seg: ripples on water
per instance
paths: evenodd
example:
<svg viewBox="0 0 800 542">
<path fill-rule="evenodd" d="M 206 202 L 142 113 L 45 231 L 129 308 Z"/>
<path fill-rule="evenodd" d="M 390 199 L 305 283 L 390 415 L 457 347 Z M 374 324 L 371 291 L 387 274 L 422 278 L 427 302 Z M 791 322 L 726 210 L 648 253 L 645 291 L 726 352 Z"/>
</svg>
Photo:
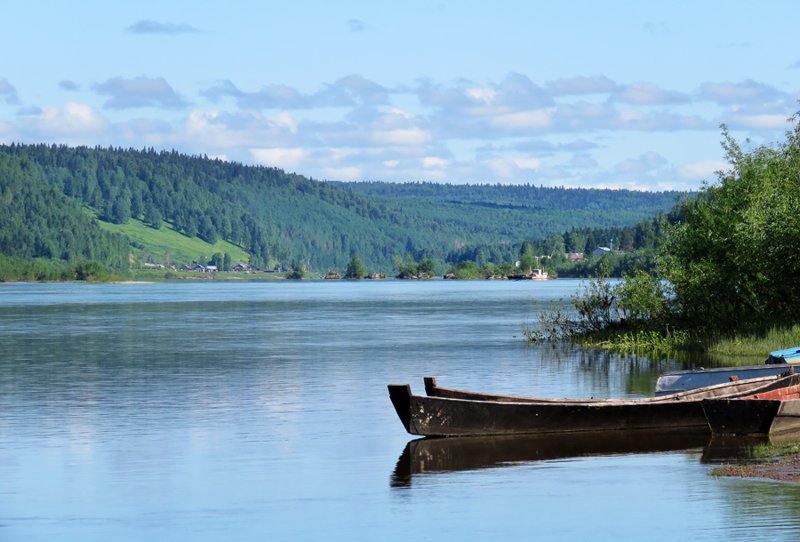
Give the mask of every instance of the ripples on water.
<svg viewBox="0 0 800 542">
<path fill-rule="evenodd" d="M 793 539 L 800 524 L 800 493 L 791 485 L 709 478 L 701 443 L 686 443 L 687 452 L 664 447 L 642 454 L 610 444 L 599 454 L 574 441 L 567 456 L 554 451 L 554 442 L 516 444 L 477 461 L 464 449 L 433 453 L 426 469 L 397 476 L 408 440 L 388 400 L 385 384 L 408 382 L 421 393 L 423 376 L 435 374 L 443 385 L 497 392 L 549 396 L 633 397 L 649 394 L 657 372 L 678 366 L 561 347 L 525 347 L 520 335 L 522 323 L 535 321 L 533 301 L 546 303 L 569 297 L 577 282 L 385 282 L 340 282 L 116 285 L 42 284 L 0 285 L 0 540 L 314 540 L 340 538 L 360 540 L 501 539 L 617 540 L 630 538 L 708 540 Z M 445 452 L 464 468 L 441 467 Z"/>
</svg>

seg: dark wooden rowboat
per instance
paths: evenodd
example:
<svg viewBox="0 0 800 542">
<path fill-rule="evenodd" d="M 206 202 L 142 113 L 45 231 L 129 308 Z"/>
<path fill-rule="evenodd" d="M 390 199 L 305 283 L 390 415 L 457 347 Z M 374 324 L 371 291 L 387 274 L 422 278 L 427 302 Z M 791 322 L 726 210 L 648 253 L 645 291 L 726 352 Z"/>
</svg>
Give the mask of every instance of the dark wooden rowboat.
<svg viewBox="0 0 800 542">
<path fill-rule="evenodd" d="M 800 432 L 800 384 L 753 394 L 739 398 L 727 398 L 705 399 L 701 404 L 710 428 L 713 434 L 744 436 L 774 436 Z"/>
<path fill-rule="evenodd" d="M 465 436 L 561 433 L 611 431 L 655 431 L 706 434 L 710 432 L 701 404 L 702 399 L 714 397 L 734 397 L 780 388 L 797 382 L 794 375 L 787 377 L 770 377 L 732 382 L 665 396 L 632 400 L 600 399 L 560 399 L 516 397 L 449 390 L 435 386 L 434 391 L 452 396 L 414 396 L 409 385 L 388 385 L 390 398 L 405 429 L 411 434 L 425 436 Z M 464 398 L 453 398 L 458 394 L 464 394 Z"/>
</svg>

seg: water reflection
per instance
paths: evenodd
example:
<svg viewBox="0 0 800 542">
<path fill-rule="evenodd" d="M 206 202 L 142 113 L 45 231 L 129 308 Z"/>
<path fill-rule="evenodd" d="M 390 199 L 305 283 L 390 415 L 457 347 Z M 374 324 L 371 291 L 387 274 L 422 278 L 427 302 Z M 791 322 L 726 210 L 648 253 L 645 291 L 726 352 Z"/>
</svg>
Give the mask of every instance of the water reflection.
<svg viewBox="0 0 800 542">
<path fill-rule="evenodd" d="M 426 438 L 412 440 L 407 443 L 398 459 L 390 479 L 390 487 L 401 488 L 411 487 L 414 476 L 448 472 L 467 471 L 491 468 L 510 467 L 530 462 L 591 456 L 600 456 L 678 451 L 702 451 L 700 463 L 734 463 L 752 460 L 754 447 L 773 442 L 800 441 L 800 434 L 785 435 L 778 438 L 758 437 L 710 437 L 705 435 L 669 434 L 649 432 L 606 432 L 598 433 L 472 437 Z"/>
<path fill-rule="evenodd" d="M 475 437 L 431 438 L 416 439 L 408 442 L 400 456 L 391 477 L 391 487 L 410 487 L 413 476 L 426 474 L 511 466 L 528 462 L 594 455 L 609 455 L 673 451 L 703 448 L 708 443 L 709 437 L 702 435 L 670 435 L 648 432 L 629 433 L 625 432 L 607 432 L 601 433 Z"/>
</svg>

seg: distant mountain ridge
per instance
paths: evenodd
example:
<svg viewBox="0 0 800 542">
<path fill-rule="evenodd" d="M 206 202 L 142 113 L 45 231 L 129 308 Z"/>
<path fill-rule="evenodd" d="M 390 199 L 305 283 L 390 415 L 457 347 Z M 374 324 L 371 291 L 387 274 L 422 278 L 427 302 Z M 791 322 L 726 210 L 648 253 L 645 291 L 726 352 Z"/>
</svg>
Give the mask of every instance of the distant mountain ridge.
<svg viewBox="0 0 800 542">
<path fill-rule="evenodd" d="M 253 166 L 168 151 L 14 144 L 0 146 L 0 163 L 8 165 L 2 171 L 0 209 L 8 218 L 0 253 L 11 256 L 71 259 L 90 256 L 116 268 L 141 257 L 146 247 L 128 246 L 133 256 L 122 258 L 119 237 L 98 233 L 91 214 L 108 223 L 123 224 L 135 218 L 157 229 L 167 222 L 179 233 L 214 243 L 224 240 L 245 250 L 255 265 L 286 267 L 298 262 L 313 270 L 344 269 L 353 254 L 357 254 L 370 270 L 391 271 L 396 257 L 434 258 L 441 261 L 466 246 L 506 246 L 582 228 L 618 227 L 636 224 L 672 207 L 682 192 L 651 193 L 617 190 L 547 188 L 528 185 L 463 185 L 424 183 L 347 183 L 318 181 L 270 167 Z M 22 235 L 26 222 L 56 213 L 86 221 L 77 230 L 91 232 L 108 250 L 47 246 L 61 235 L 63 219 L 56 216 L 38 222 L 39 242 Z M 36 186 L 39 192 L 49 190 L 59 198 L 32 198 L 25 186 Z M 87 209 L 79 219 L 75 209 Z"/>
</svg>

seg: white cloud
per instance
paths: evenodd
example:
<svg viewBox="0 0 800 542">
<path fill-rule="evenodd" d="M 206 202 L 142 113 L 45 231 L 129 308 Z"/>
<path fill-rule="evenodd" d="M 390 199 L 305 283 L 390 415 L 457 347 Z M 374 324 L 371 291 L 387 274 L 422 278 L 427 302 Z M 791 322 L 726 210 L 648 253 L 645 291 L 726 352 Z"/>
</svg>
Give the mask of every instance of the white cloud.
<svg viewBox="0 0 800 542">
<path fill-rule="evenodd" d="M 652 151 L 642 154 L 635 158 L 629 158 L 618 163 L 615 167 L 615 171 L 620 174 L 631 175 L 637 175 L 641 176 L 653 174 L 664 167 L 668 166 L 668 161 L 658 153 Z"/>
<path fill-rule="evenodd" d="M 524 111 L 500 115 L 490 120 L 490 124 L 495 127 L 508 130 L 542 130 L 548 128 L 551 124 L 551 120 L 552 110 L 538 110 Z"/>
<path fill-rule="evenodd" d="M 357 181 L 362 179 L 361 168 L 354 166 L 346 166 L 348 167 L 330 168 L 322 168 L 322 177 L 329 180 L 352 181 Z"/>
<path fill-rule="evenodd" d="M 386 160 L 382 162 L 382 165 L 389 168 L 395 168 L 401 164 L 398 160 Z"/>
<path fill-rule="evenodd" d="M 653 84 L 641 82 L 623 86 L 614 98 L 625 103 L 639 105 L 654 105 L 675 104 L 690 103 L 689 96 L 678 92 L 665 90 Z"/>
<path fill-rule="evenodd" d="M 81 138 L 85 136 L 101 136 L 109 127 L 109 122 L 102 114 L 89 105 L 73 102 L 69 102 L 62 107 L 44 107 L 39 115 L 26 116 L 23 122 L 28 129 L 50 137 L 57 136 L 72 139 L 76 137 Z"/>
<path fill-rule="evenodd" d="M 541 160 L 534 158 L 516 158 L 512 160 L 516 167 L 521 170 L 538 170 L 541 166 Z"/>
<path fill-rule="evenodd" d="M 494 101 L 497 95 L 497 90 L 492 88 L 480 87 L 473 87 L 465 90 L 465 94 L 470 98 L 474 100 L 482 102 L 489 105 Z"/>
<path fill-rule="evenodd" d="M 306 151 L 301 148 L 257 148 L 250 151 L 255 160 L 260 164 L 270 166 L 286 169 L 293 168 L 299 165 L 307 155 Z"/>
<path fill-rule="evenodd" d="M 779 99 L 785 98 L 784 94 L 773 87 L 774 86 L 759 83 L 749 79 L 739 83 L 733 83 L 727 82 L 717 83 L 709 82 L 701 84 L 701 96 L 722 105 L 732 105 L 746 103 L 752 104 L 757 103 L 769 102 Z"/>
<path fill-rule="evenodd" d="M 768 130 L 787 129 L 791 126 L 786 114 L 754 114 L 752 115 L 735 115 L 730 119 L 729 124 L 733 127 L 739 127 L 763 130 L 764 129 Z"/>
<path fill-rule="evenodd" d="M 419 128 L 406 128 L 404 129 L 399 129 L 383 131 L 377 131 L 372 134 L 372 140 L 377 143 L 381 144 L 400 145 L 417 145 L 425 143 L 431 140 L 431 134 L 426 131 Z"/>
<path fill-rule="evenodd" d="M 731 167 L 727 162 L 716 160 L 705 160 L 695 162 L 685 163 L 678 167 L 677 172 L 682 178 L 692 180 L 706 180 L 716 176 L 716 171 L 726 171 Z"/>
<path fill-rule="evenodd" d="M 426 156 L 421 159 L 420 162 L 424 168 L 429 169 L 446 169 L 450 162 L 446 159 L 440 157 L 430 156 Z"/>
<path fill-rule="evenodd" d="M 296 121 L 293 117 L 289 112 L 282 112 L 270 118 L 269 120 L 273 125 L 283 127 L 287 129 L 290 133 L 295 134 L 297 133 L 298 126 Z"/>
<path fill-rule="evenodd" d="M 94 90 L 100 94 L 110 96 L 104 104 L 104 108 L 117 109 L 148 107 L 181 108 L 187 104 L 184 100 L 169 84 L 163 77 L 152 78 L 144 76 L 128 79 L 121 77 L 112 78 L 103 83 L 94 85 Z"/>
</svg>

